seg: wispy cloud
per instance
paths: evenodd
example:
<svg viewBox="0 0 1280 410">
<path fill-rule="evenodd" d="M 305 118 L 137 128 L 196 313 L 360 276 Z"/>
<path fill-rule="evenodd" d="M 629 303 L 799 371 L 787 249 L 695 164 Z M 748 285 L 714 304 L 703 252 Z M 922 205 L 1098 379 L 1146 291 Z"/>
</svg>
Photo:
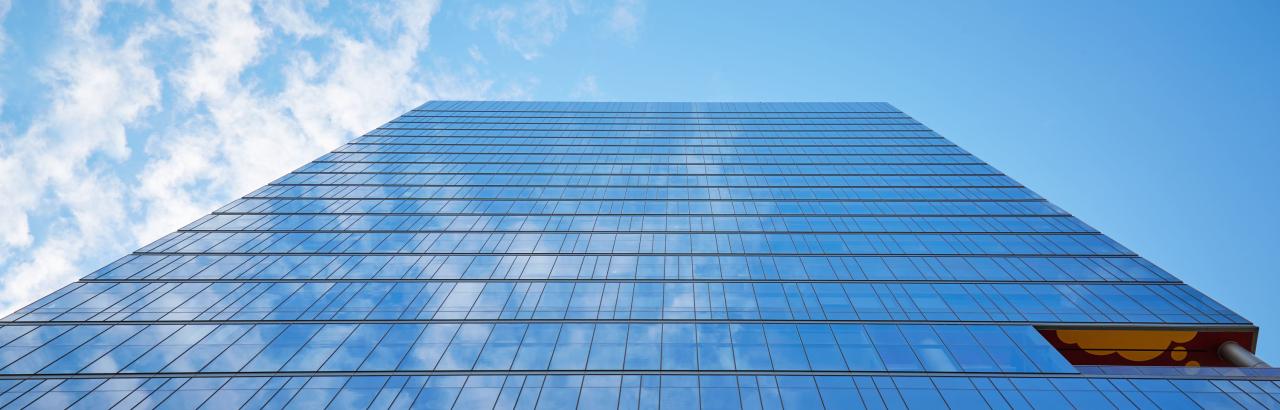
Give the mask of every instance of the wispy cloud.
<svg viewBox="0 0 1280 410">
<path fill-rule="evenodd" d="M 616 35 L 628 41 L 637 40 L 645 11 L 644 0 L 616 0 L 610 3 L 596 3 L 573 0 L 530 0 L 494 5 L 486 4 L 474 7 L 469 21 L 472 30 L 483 29 L 491 31 L 497 43 L 517 53 L 525 60 L 534 60 L 542 56 L 570 26 L 570 21 L 577 16 L 582 16 L 602 27 L 603 33 Z"/>
<path fill-rule="evenodd" d="M 4 56 L 8 42 L 7 34 L 4 29 L 4 24 L 7 14 L 11 7 L 11 0 L 0 0 L 0 57 Z M 0 114 L 3 114 L 5 99 L 5 95 L 2 88 L 0 90 Z M 0 136 L 4 136 L 3 129 L 0 129 Z M 1 123 L 0 126 L 4 126 Z"/>
<path fill-rule="evenodd" d="M 0 313 L 15 309 L 145 243 L 166 234 L 419 103 L 432 98 L 527 98 L 538 78 L 490 79 L 477 69 L 488 61 L 476 45 L 459 61 L 451 62 L 429 55 L 429 28 L 440 6 L 436 1 L 404 1 L 375 5 L 279 0 L 190 0 L 162 6 L 148 2 L 69 1 L 55 4 L 59 26 L 51 27 L 38 55 L 0 32 L 0 57 L 22 51 L 28 60 L 20 80 L 9 71 L 0 86 L 0 212 Z M 575 1 L 536 0 L 522 4 L 473 9 L 472 26 L 491 28 L 498 43 L 531 60 L 539 57 L 567 30 L 571 17 L 587 14 L 624 37 L 636 35 L 644 8 L 640 2 L 624 0 L 606 7 L 589 8 Z M 6 83 L 30 80 L 39 98 L 25 99 L 22 111 L 4 110 Z M 572 92 L 588 99 L 600 94 L 595 76 L 585 76 Z M 0 0 L 0 22 L 12 17 L 12 0 Z"/>
<path fill-rule="evenodd" d="M 0 123 L 0 219 L 0 312 L 10 311 L 124 253 L 177 228 L 427 99 L 522 95 L 521 83 L 501 87 L 469 70 L 454 70 L 446 64 L 425 64 L 429 26 L 438 9 L 438 2 L 401 2 L 381 7 L 351 6 L 335 13 L 326 8 L 346 6 L 285 0 L 255 4 L 244 1 L 186 1 L 173 3 L 171 12 L 144 3 L 124 12 L 143 13 L 135 24 L 103 31 L 104 22 L 118 20 L 118 16 L 105 16 L 102 4 L 91 1 L 62 4 L 64 26 L 56 30 L 55 50 L 34 73 L 51 98 L 21 130 Z"/>
<path fill-rule="evenodd" d="M 258 5 L 262 10 L 262 16 L 273 26 L 277 27 L 282 33 L 302 38 L 315 37 L 325 34 L 326 27 L 312 17 L 311 12 L 308 8 L 321 7 L 326 2 L 319 2 L 299 0 L 267 0 Z"/>
<path fill-rule="evenodd" d="M 634 41 L 638 36 L 643 16 L 645 12 L 646 6 L 643 0 L 617 0 L 609 12 L 607 20 L 607 27 L 615 33 L 630 41 Z"/>
<path fill-rule="evenodd" d="M 121 251 L 117 234 L 123 230 L 127 212 L 123 182 L 110 173 L 111 164 L 126 160 L 131 153 L 125 130 L 160 102 L 160 81 L 147 64 L 143 43 L 154 34 L 149 27 L 140 29 L 118 46 L 94 34 L 103 11 L 98 3 L 83 3 L 64 11 L 68 24 L 47 66 L 37 69 L 37 76 L 48 84 L 51 96 L 49 105 L 24 131 L 8 139 L 0 150 L 0 211 L 0 256 L 6 270 L 0 286 L 0 304 L 28 303 L 34 292 L 41 293 L 77 277 L 85 250 L 104 249 Z M 37 241 L 28 222 L 33 218 L 48 219 L 50 234 Z"/>
<path fill-rule="evenodd" d="M 578 82 L 570 93 L 571 98 L 598 98 L 600 94 L 599 88 L 597 83 L 597 79 L 595 75 L 587 75 Z"/>
<path fill-rule="evenodd" d="M 468 54 L 473 61 L 479 64 L 486 64 L 487 60 L 484 56 L 477 45 L 471 45 L 468 49 Z"/>
<path fill-rule="evenodd" d="M 478 7 L 471 21 L 473 28 L 484 27 L 492 29 L 498 43 L 511 48 L 528 61 L 540 57 L 544 49 L 552 44 L 567 27 L 570 15 L 579 13 L 580 9 L 574 1 L 536 0 L 517 5 L 505 4 L 490 8 L 486 7 Z"/>
<path fill-rule="evenodd" d="M 0 0 L 0 27 L 4 27 L 2 25 L 11 7 L 11 0 Z M 3 53 L 8 42 L 7 35 L 4 30 L 0 29 L 0 53 Z"/>
</svg>

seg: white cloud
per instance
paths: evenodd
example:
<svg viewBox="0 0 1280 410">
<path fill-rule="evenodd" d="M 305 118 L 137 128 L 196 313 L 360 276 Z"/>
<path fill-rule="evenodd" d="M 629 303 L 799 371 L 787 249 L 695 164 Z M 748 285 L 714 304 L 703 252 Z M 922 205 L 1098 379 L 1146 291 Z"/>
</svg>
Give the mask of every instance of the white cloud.
<svg viewBox="0 0 1280 410">
<path fill-rule="evenodd" d="M 600 93 L 597 81 L 596 76 L 592 75 L 588 75 L 581 80 L 579 82 L 570 93 L 571 97 L 576 98 L 595 98 L 599 97 Z"/>
<path fill-rule="evenodd" d="M 141 23 L 126 28 L 124 41 L 112 40 L 98 29 L 108 19 L 99 3 L 64 4 L 66 17 L 47 65 L 36 69 L 51 99 L 28 126 L 0 142 L 0 229 L 0 312 L 11 310 L 85 274 L 114 258 L 185 224 L 424 101 L 431 98 L 522 98 L 533 79 L 500 86 L 469 69 L 426 58 L 429 26 L 438 9 L 438 2 L 400 2 L 382 7 L 353 8 L 321 17 L 326 4 L 283 0 L 256 5 L 243 1 L 176 1 L 170 16 L 146 3 L 137 7 L 146 14 Z M 296 47 L 302 38 L 319 46 Z M 117 170 L 127 163 L 138 175 Z"/>
<path fill-rule="evenodd" d="M 8 40 L 6 32 L 3 28 L 3 24 L 7 15 L 7 14 L 11 7 L 11 0 L 0 0 L 0 54 L 4 54 Z"/>
<path fill-rule="evenodd" d="M 487 60 L 479 49 L 477 45 L 473 45 L 468 48 L 468 54 L 475 63 L 482 64 L 486 64 Z"/>
<path fill-rule="evenodd" d="M 26 130 L 0 148 L 0 210 L 0 260 L 5 260 L 7 270 L 0 285 L 0 301 L 5 311 L 84 273 L 77 269 L 84 260 L 86 250 L 122 251 L 118 238 L 127 212 L 121 197 L 122 182 L 109 174 L 109 163 L 126 159 L 130 154 L 125 131 L 160 101 L 160 82 L 147 65 L 143 45 L 152 33 L 148 29 L 133 33 L 119 46 L 93 35 L 102 11 L 97 3 L 85 3 L 65 12 L 70 20 L 60 47 L 54 51 L 47 67 L 38 70 L 38 75 L 51 87 L 51 104 Z M 50 218 L 50 238 L 37 242 L 30 229 L 29 218 Z"/>
<path fill-rule="evenodd" d="M 277 93 L 263 94 L 255 84 L 238 79 L 254 64 L 264 45 L 253 33 L 270 33 L 274 28 L 286 33 L 298 33 L 297 29 L 258 23 L 247 8 L 221 8 L 217 16 L 206 18 L 200 9 L 180 15 L 193 17 L 181 23 L 196 27 L 192 34 L 204 46 L 194 53 L 189 66 L 172 82 L 207 113 L 188 126 L 174 131 L 166 138 L 153 141 L 147 147 L 156 158 L 143 172 L 139 191 L 149 214 L 147 223 L 138 227 L 136 234 L 142 238 L 157 237 L 196 218 L 234 195 L 243 194 L 340 145 L 346 138 L 366 131 L 433 95 L 430 86 L 414 76 L 419 55 L 428 45 L 427 29 L 438 3 L 399 3 L 390 17 L 377 10 L 372 18 L 384 21 L 385 41 L 328 27 L 318 34 L 305 34 L 330 39 L 330 48 L 319 55 L 297 49 L 285 55 L 290 62 L 283 70 L 284 88 Z M 208 61 L 226 55 L 217 65 Z"/>
<path fill-rule="evenodd" d="M 4 56 L 8 42 L 7 34 L 4 28 L 4 24 L 7 14 L 11 7 L 11 0 L 0 0 L 0 56 Z M 3 115 L 4 111 L 5 97 L 4 90 L 0 87 L 0 115 Z M 0 138 L 7 134 L 3 124 L 0 124 Z"/>
<path fill-rule="evenodd" d="M 269 181 L 426 100 L 436 97 L 526 99 L 538 78 L 505 79 L 501 84 L 483 76 L 470 64 L 485 64 L 485 56 L 473 45 L 464 64 L 429 57 L 429 26 L 440 6 L 436 1 L 399 1 L 393 4 L 357 5 L 338 10 L 324 1 L 272 0 L 256 3 L 245 0 L 175 2 L 170 11 L 145 1 L 122 8 L 104 8 L 100 2 L 60 3 L 60 26 L 51 28 L 47 55 L 31 71 L 47 99 L 21 128 L 0 122 L 0 253 L 0 311 L 10 311 L 152 240 Z M 471 17 L 473 26 L 493 27 L 496 40 L 527 59 L 537 59 L 566 29 L 570 16 L 585 13 L 579 3 L 543 0 L 523 5 L 480 10 Z M 623 36 L 634 36 L 644 4 L 623 1 L 605 15 L 604 23 Z M 600 95 L 595 76 L 587 76 L 575 89 L 576 96 L 593 97 Z M 18 46 L 0 36 L 0 54 Z M 9 10 L 10 0 L 0 0 L 0 21 Z M 103 13 L 131 13 L 127 19 Z"/>
<path fill-rule="evenodd" d="M 642 19 L 646 6 L 643 0 L 617 0 L 614 4 L 609 13 L 607 20 L 607 26 L 610 30 L 628 40 L 633 41 L 637 38 Z"/>
<path fill-rule="evenodd" d="M 526 60 L 533 60 L 542 56 L 569 27 L 569 21 L 575 16 L 584 15 L 598 21 L 606 32 L 616 35 L 628 41 L 634 41 L 638 36 L 646 6 L 643 0 L 617 0 L 606 7 L 574 0 L 534 0 L 516 3 L 507 3 L 495 6 L 479 6 L 474 8 L 469 20 L 472 30 L 482 28 L 491 30 L 497 43 L 515 52 Z M 478 50 L 474 50 L 473 57 L 478 54 Z"/>
<path fill-rule="evenodd" d="M 262 39 L 269 34 L 253 16 L 253 6 L 246 0 L 188 0 L 174 4 L 176 16 L 169 22 L 175 34 L 184 40 L 190 41 L 192 51 L 188 62 L 175 76 L 173 82 L 186 98 L 193 101 L 208 100 L 222 100 L 231 89 L 241 72 L 260 55 Z"/>
<path fill-rule="evenodd" d="M 324 33 L 325 27 L 316 21 L 308 12 L 308 8 L 324 8 L 328 2 L 323 0 L 317 1 L 291 0 L 266 0 L 260 4 L 263 17 L 273 25 L 277 27 L 285 34 L 303 38 L 320 36 Z"/>
<path fill-rule="evenodd" d="M 505 4 L 491 8 L 479 8 L 472 17 L 472 27 L 486 26 L 492 29 L 498 43 L 511 48 L 528 61 L 540 57 L 544 49 L 550 46 L 567 27 L 569 15 L 579 13 L 582 9 L 573 1 L 536 0 L 517 5 Z"/>
</svg>

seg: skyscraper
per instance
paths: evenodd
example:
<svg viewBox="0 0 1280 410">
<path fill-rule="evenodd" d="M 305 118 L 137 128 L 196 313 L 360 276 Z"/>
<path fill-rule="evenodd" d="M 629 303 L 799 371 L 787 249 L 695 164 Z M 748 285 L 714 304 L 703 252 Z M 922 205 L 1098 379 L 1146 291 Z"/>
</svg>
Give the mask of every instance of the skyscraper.
<svg viewBox="0 0 1280 410">
<path fill-rule="evenodd" d="M 1280 408 L 1280 373 L 1252 357 L 1257 330 L 1251 323 L 1048 202 L 886 103 L 609 103 L 440 101 L 428 103 L 5 318 L 0 333 L 0 403 L 5 408 L 506 408 L 1111 408 Z"/>
</svg>

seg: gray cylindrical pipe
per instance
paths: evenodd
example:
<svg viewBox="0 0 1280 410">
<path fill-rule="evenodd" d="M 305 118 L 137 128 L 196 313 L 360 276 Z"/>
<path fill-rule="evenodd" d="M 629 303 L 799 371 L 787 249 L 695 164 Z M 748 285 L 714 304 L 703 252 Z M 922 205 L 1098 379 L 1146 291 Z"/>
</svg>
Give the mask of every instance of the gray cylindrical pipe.
<svg viewBox="0 0 1280 410">
<path fill-rule="evenodd" d="M 1220 357 L 1238 367 L 1248 367 L 1252 368 L 1265 367 L 1269 367 L 1269 365 L 1239 344 L 1234 341 L 1228 341 L 1219 346 L 1218 353 Z"/>
</svg>

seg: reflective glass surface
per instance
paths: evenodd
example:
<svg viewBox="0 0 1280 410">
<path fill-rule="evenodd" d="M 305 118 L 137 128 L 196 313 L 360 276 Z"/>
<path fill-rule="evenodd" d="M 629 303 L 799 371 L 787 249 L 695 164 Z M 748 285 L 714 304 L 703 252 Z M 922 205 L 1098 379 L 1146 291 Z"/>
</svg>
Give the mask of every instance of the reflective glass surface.
<svg viewBox="0 0 1280 410">
<path fill-rule="evenodd" d="M 336 376 L 70 379 L 0 381 L 0 399 L 15 407 L 100 409 L 105 408 L 262 408 L 307 409 L 325 408 L 421 409 L 639 409 L 678 408 L 727 409 L 957 409 L 980 408 L 1015 409 L 1047 408 L 1064 409 L 1169 409 L 1173 408 L 1239 409 L 1280 407 L 1280 386 L 1273 381 L 1251 380 L 1084 378 L 913 377 L 854 376 L 604 375 L 474 375 L 470 376 Z"/>
<path fill-rule="evenodd" d="M 425 104 L 0 320 L 0 407 L 7 408 L 733 408 L 1280 408 L 1280 373 L 1266 370 L 1073 366 L 1038 330 L 1092 327 L 1253 331 L 1251 323 L 886 103 L 618 103 L 437 101 Z"/>
</svg>

